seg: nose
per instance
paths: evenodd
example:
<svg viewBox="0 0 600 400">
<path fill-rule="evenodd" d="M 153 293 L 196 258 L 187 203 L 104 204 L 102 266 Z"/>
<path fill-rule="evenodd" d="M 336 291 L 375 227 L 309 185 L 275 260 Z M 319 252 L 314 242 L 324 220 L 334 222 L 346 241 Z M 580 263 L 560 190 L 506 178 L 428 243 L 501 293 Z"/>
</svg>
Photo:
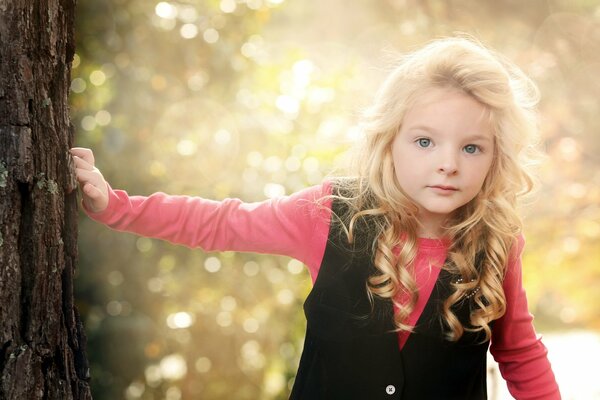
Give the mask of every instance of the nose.
<svg viewBox="0 0 600 400">
<path fill-rule="evenodd" d="M 438 172 L 447 175 L 451 175 L 455 174 L 458 170 L 458 162 L 457 157 L 454 153 L 448 152 L 442 155 L 442 157 L 438 166 Z"/>
</svg>

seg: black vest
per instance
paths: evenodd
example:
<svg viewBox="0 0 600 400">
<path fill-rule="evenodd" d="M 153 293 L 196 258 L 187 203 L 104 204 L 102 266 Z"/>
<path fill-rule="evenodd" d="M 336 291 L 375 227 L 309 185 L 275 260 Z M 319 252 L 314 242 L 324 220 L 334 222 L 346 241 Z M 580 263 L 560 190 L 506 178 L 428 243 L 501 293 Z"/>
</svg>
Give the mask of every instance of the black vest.
<svg viewBox="0 0 600 400">
<path fill-rule="evenodd" d="M 307 326 L 304 347 L 290 400 L 327 400 L 334 399 L 355 400 L 400 399 L 404 400 L 471 399 L 486 399 L 486 355 L 489 341 L 482 342 L 481 335 L 466 332 L 458 342 L 450 342 L 443 337 L 444 328 L 439 316 L 441 305 L 451 292 L 450 273 L 442 270 L 414 330 L 400 351 L 397 334 L 394 330 L 392 302 L 375 298 L 371 306 L 366 287 L 367 278 L 375 272 L 370 247 L 373 238 L 367 235 L 357 240 L 358 244 L 350 248 L 344 237 L 332 222 L 325 252 L 316 282 L 304 304 Z M 468 321 L 471 302 L 465 299 L 454 311 L 462 322 Z M 344 206 L 334 199 L 332 209 L 338 215 L 342 215 Z M 368 233 L 368 221 L 356 228 Z"/>
</svg>

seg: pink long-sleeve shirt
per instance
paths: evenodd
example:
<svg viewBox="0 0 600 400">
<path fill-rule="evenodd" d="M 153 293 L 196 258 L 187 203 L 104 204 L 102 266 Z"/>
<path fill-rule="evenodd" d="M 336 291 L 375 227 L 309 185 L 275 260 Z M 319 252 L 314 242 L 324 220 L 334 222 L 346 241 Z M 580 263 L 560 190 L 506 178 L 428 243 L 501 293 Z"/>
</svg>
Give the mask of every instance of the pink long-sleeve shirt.
<svg viewBox="0 0 600 400">
<path fill-rule="evenodd" d="M 109 206 L 101 213 L 93 213 L 83 205 L 84 210 L 89 217 L 118 231 L 131 232 L 142 236 L 156 238 L 193 248 L 199 247 L 207 251 L 241 251 L 282 255 L 293 257 L 306 265 L 314 284 L 317 277 L 328 239 L 332 200 L 316 201 L 332 192 L 331 183 L 326 180 L 323 184 L 311 187 L 290 195 L 254 203 L 245 203 L 237 199 L 214 201 L 197 197 L 168 195 L 160 192 L 147 196 L 131 196 L 123 190 L 114 190 L 109 186 Z M 534 330 L 521 277 L 521 254 L 525 241 L 520 237 L 517 248 L 513 249 L 503 285 L 507 304 L 505 315 L 494 323 L 490 350 L 496 361 L 512 395 L 517 399 L 560 399 L 559 391 L 547 355 L 547 350 Z M 419 238 L 415 262 L 416 280 L 420 294 L 415 308 L 408 321 L 412 326 L 416 323 L 428 300 L 447 254 L 448 243 L 442 240 Z M 400 332 L 398 338 L 401 349 L 408 337 L 408 333 Z"/>
</svg>

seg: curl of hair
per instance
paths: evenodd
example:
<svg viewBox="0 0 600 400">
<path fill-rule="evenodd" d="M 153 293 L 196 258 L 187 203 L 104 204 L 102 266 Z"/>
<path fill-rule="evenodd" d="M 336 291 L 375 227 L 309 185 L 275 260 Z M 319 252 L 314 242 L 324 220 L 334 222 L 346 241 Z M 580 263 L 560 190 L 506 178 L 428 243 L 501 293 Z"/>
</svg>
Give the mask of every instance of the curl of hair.
<svg viewBox="0 0 600 400">
<path fill-rule="evenodd" d="M 490 322 L 501 317 L 507 308 L 502 286 L 511 250 L 523 226 L 517 211 L 518 199 L 532 190 L 534 180 L 530 169 L 539 155 L 536 149 L 538 128 L 536 106 L 539 95 L 536 85 L 515 65 L 471 38 L 453 37 L 435 40 L 418 50 L 400 58 L 377 93 L 372 106 L 364 115 L 362 126 L 363 140 L 358 143 L 350 179 L 338 180 L 346 195 L 333 195 L 348 205 L 348 214 L 338 216 L 350 244 L 355 240 L 357 221 L 367 218 L 376 223 L 369 225 L 375 230 L 372 248 L 377 273 L 369 278 L 367 285 L 369 296 L 376 296 L 393 301 L 398 310 L 394 322 L 397 330 L 413 330 L 407 321 L 417 302 L 418 290 L 412 268 L 417 252 L 418 208 L 399 186 L 395 175 L 391 146 L 405 115 L 418 98 L 432 89 L 440 88 L 459 91 L 473 97 L 486 108 L 494 139 L 494 158 L 480 192 L 474 199 L 454 212 L 444 227 L 450 246 L 444 267 L 463 281 L 453 284 L 454 292 L 445 300 L 441 315 L 447 329 L 447 338 L 454 341 L 459 339 L 465 331 L 484 332 L 487 339 L 491 336 Z M 468 321 L 460 321 L 452 309 L 467 296 L 475 303 Z M 397 299 L 401 293 L 408 294 L 409 301 L 400 303 Z M 475 295 L 469 296 L 477 288 Z"/>
</svg>

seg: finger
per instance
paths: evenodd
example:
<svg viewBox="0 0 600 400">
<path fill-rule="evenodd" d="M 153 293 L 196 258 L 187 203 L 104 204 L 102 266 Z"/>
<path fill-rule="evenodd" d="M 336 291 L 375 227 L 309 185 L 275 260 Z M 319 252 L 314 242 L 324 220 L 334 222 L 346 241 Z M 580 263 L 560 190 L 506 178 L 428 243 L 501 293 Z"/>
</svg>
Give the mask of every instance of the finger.
<svg viewBox="0 0 600 400">
<path fill-rule="evenodd" d="M 104 179 L 95 171 L 90 171 L 80 168 L 76 168 L 76 177 L 82 186 L 89 183 L 97 187 L 101 185 Z"/>
<path fill-rule="evenodd" d="M 92 184 L 90 183 L 86 183 L 83 187 L 82 189 L 87 196 L 94 200 L 102 197 L 102 194 L 100 190 Z"/>
<path fill-rule="evenodd" d="M 78 156 L 73 156 L 74 162 L 76 167 L 79 168 L 87 170 L 94 170 L 95 167 L 87 162 L 85 159 L 81 158 Z"/>
<path fill-rule="evenodd" d="M 75 147 L 70 149 L 71 153 L 75 156 L 79 157 L 83 159 L 89 164 L 93 166 L 95 165 L 94 155 L 93 154 L 92 150 L 91 150 L 87 148 Z"/>
</svg>

